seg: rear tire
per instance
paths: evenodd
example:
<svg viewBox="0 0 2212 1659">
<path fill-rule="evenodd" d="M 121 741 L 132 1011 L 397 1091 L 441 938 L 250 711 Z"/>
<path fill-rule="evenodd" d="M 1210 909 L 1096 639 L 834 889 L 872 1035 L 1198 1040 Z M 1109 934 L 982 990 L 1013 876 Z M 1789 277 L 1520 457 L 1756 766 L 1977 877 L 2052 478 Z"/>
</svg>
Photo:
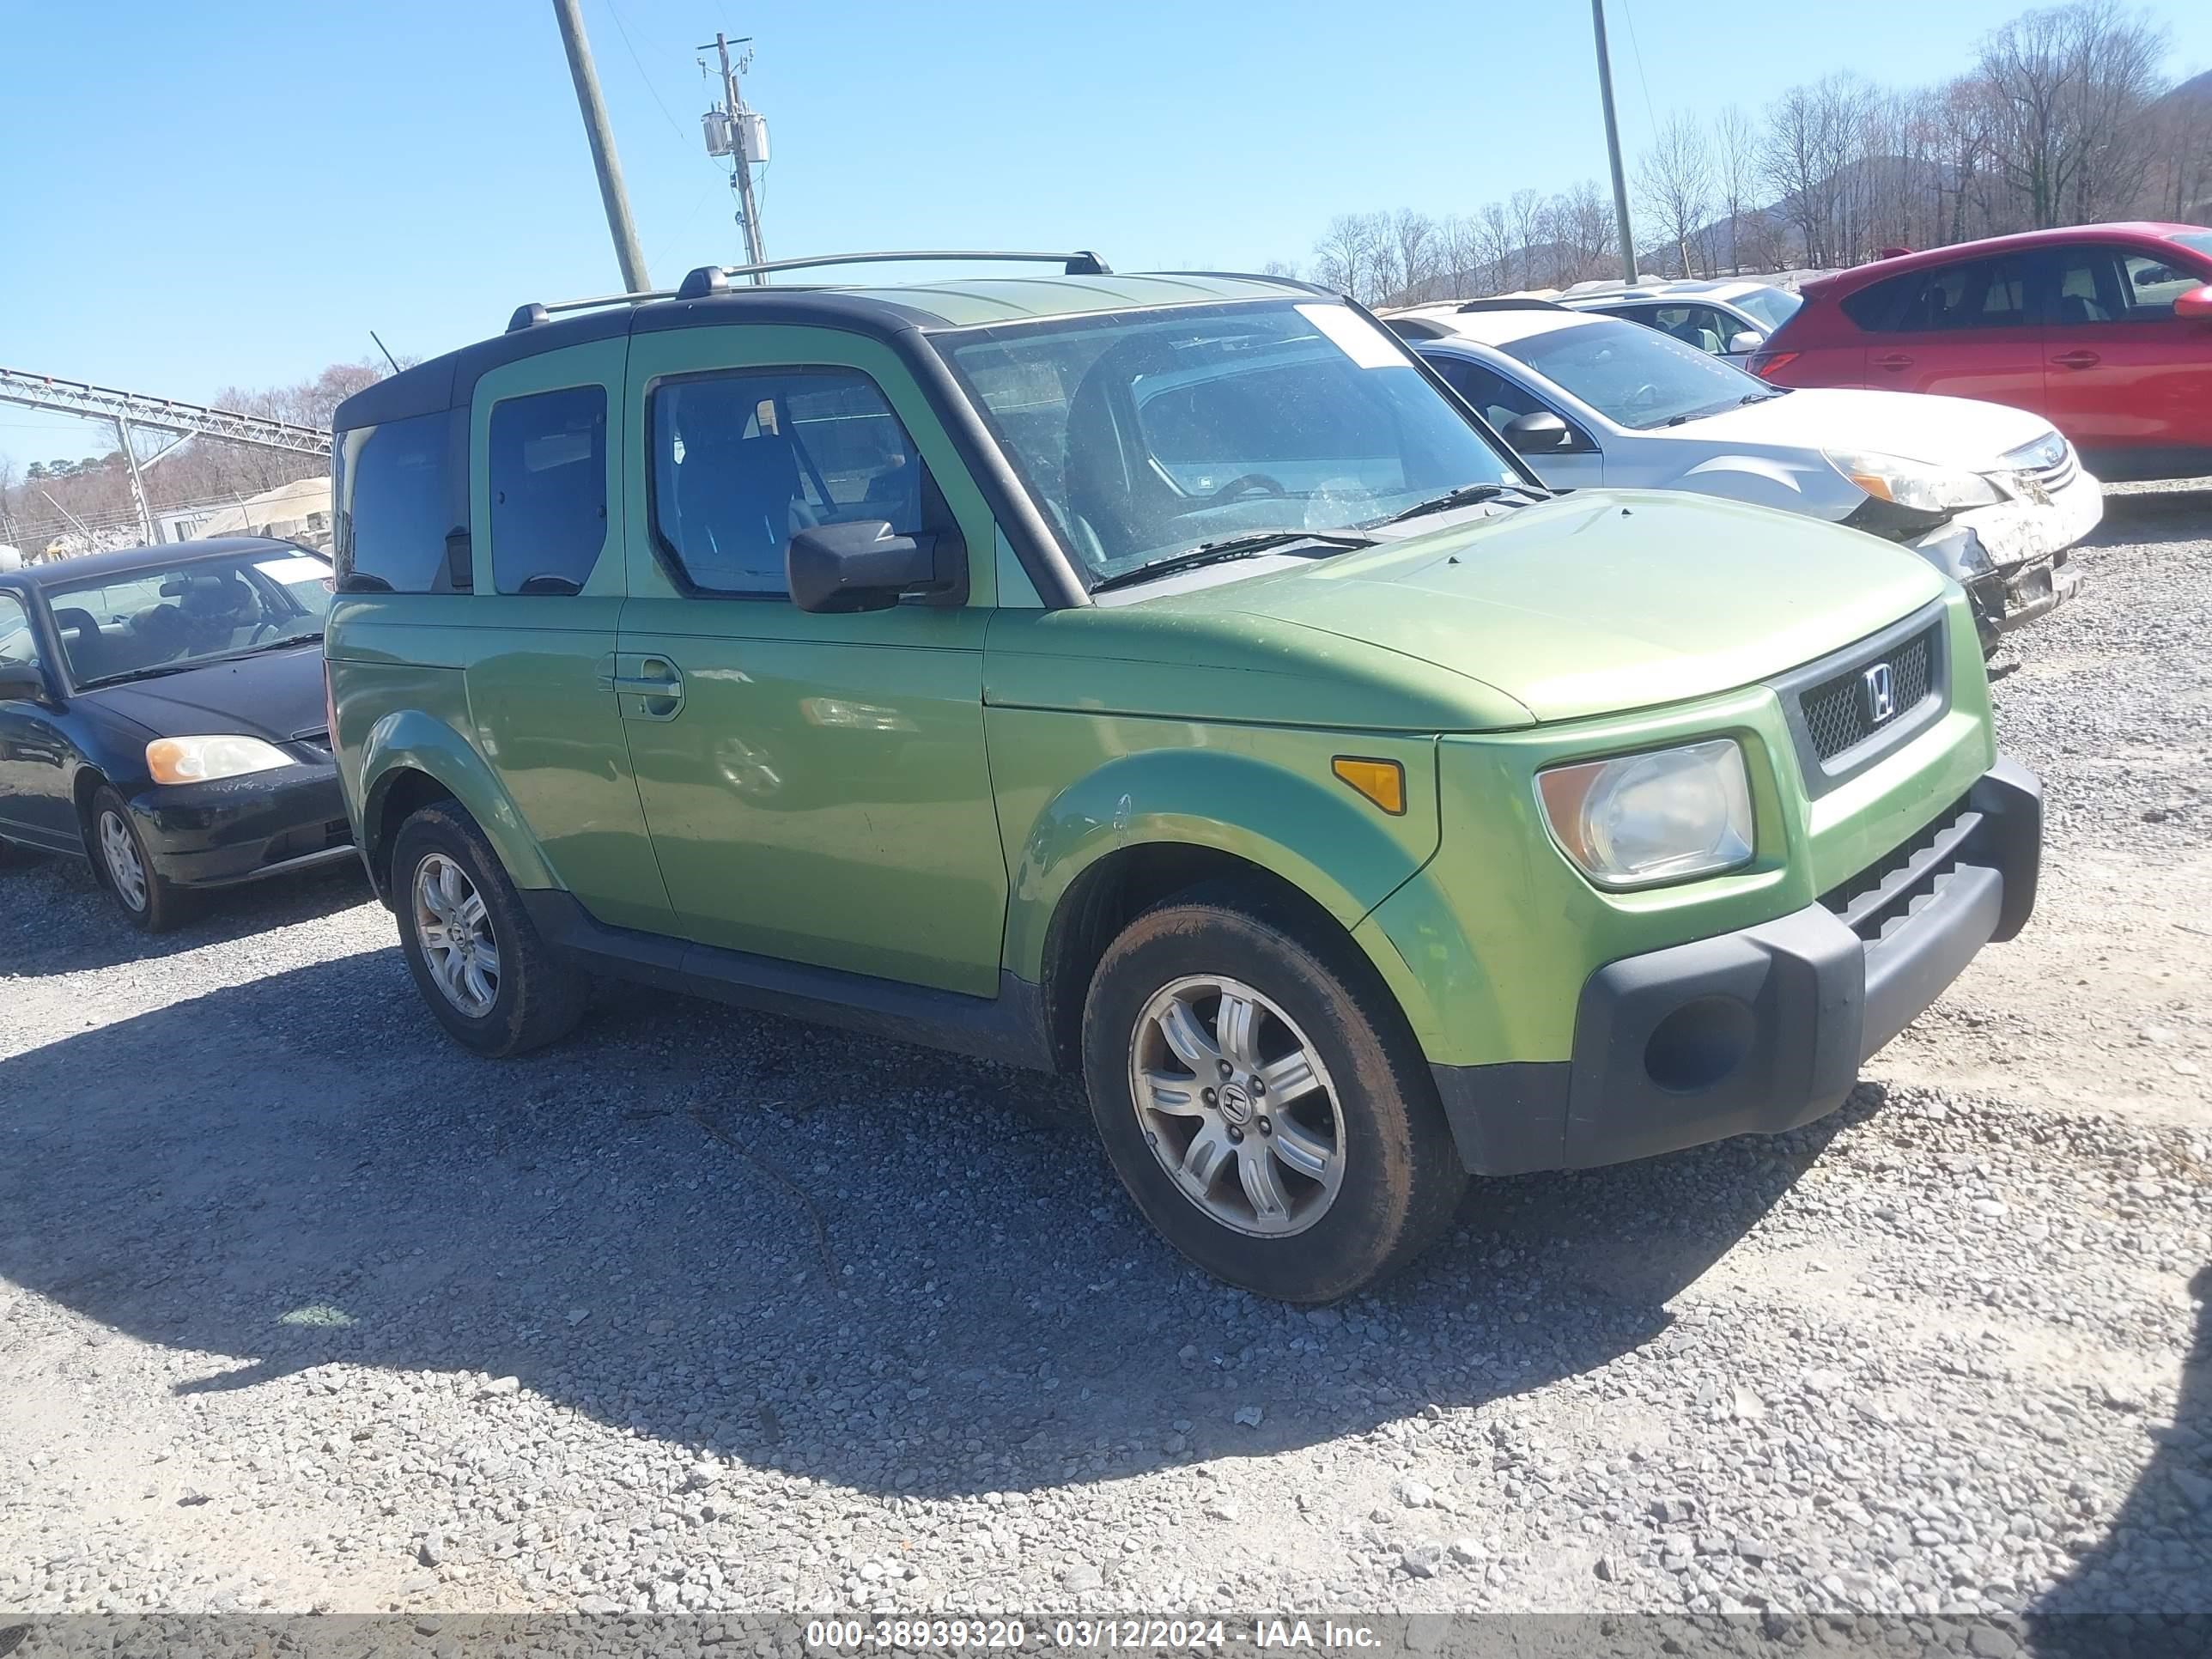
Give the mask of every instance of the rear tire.
<svg viewBox="0 0 2212 1659">
<path fill-rule="evenodd" d="M 392 892 L 404 954 L 424 1001 L 451 1036 L 473 1051 L 489 1057 L 506 1058 L 553 1042 L 569 1033 L 581 1018 L 589 989 L 587 981 L 542 939 L 486 836 L 457 805 L 443 801 L 416 811 L 399 829 L 393 845 Z"/>
<path fill-rule="evenodd" d="M 167 932 L 188 920 L 195 908 L 194 896 L 159 872 L 149 855 L 126 802 L 112 787 L 102 786 L 93 795 L 85 828 L 86 849 L 97 878 L 128 922 L 149 935 Z"/>
<path fill-rule="evenodd" d="M 1419 1255 L 1449 1225 L 1466 1181 L 1431 1074 L 1388 989 L 1354 951 L 1300 917 L 1224 886 L 1209 885 L 1172 898 L 1137 917 L 1105 952 L 1086 999 L 1083 1044 L 1093 1116 L 1110 1160 L 1139 1208 L 1170 1243 L 1213 1276 L 1268 1297 L 1302 1304 L 1334 1301 L 1377 1283 Z"/>
</svg>

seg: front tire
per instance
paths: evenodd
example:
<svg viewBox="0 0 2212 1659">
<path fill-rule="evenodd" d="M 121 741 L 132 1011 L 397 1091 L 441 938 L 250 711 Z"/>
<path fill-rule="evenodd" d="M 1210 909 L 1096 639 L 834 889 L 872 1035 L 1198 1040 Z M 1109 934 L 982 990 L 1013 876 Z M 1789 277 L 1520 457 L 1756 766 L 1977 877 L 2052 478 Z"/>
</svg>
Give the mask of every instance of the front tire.
<svg viewBox="0 0 2212 1659">
<path fill-rule="evenodd" d="M 392 890 L 404 954 L 423 1000 L 447 1032 L 465 1047 L 488 1057 L 506 1058 L 553 1042 L 570 1032 L 581 1018 L 587 994 L 586 979 L 545 944 L 486 837 L 458 805 L 443 802 L 420 809 L 404 822 L 394 840 Z"/>
<path fill-rule="evenodd" d="M 1091 983 L 1085 1012 L 1084 1054 L 1093 1117 L 1115 1169 L 1142 1212 L 1170 1243 L 1213 1276 L 1270 1297 L 1301 1304 L 1332 1302 L 1378 1282 L 1413 1260 L 1448 1226 L 1466 1180 L 1427 1067 L 1387 989 L 1356 953 L 1304 920 L 1218 887 L 1175 897 L 1137 917 L 1108 950 Z"/>
<path fill-rule="evenodd" d="M 86 849 L 100 884 L 131 926 L 152 935 L 167 932 L 188 920 L 193 908 L 191 893 L 161 875 L 151 860 L 126 802 L 112 787 L 102 786 L 93 795 L 86 826 Z"/>
</svg>

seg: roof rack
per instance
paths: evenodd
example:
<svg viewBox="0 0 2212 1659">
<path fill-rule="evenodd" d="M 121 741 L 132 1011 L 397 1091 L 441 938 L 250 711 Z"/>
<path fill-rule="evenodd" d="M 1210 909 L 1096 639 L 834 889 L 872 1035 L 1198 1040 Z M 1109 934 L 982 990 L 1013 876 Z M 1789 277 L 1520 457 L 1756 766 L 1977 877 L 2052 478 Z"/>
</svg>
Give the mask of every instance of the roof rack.
<svg viewBox="0 0 2212 1659">
<path fill-rule="evenodd" d="M 518 307 L 512 315 L 506 331 L 513 333 L 545 324 L 553 314 L 620 304 L 638 304 L 653 300 L 674 297 L 675 289 L 651 289 L 547 303 L 530 302 Z"/>
<path fill-rule="evenodd" d="M 726 291 L 732 277 L 758 277 L 781 271 L 849 264 L 921 261 L 1002 262 L 1060 264 L 1067 276 L 1101 276 L 1111 274 L 1109 267 L 1094 252 L 1081 250 L 1064 252 L 954 250 L 870 252 L 815 256 L 730 267 L 704 266 L 691 270 L 674 294 L 679 299 L 696 299 Z"/>
<path fill-rule="evenodd" d="M 1455 309 L 1461 313 L 1495 312 L 1528 309 L 1566 311 L 1571 309 L 1555 301 L 1533 296 L 1522 297 L 1503 296 L 1473 300 L 1458 305 Z"/>
</svg>

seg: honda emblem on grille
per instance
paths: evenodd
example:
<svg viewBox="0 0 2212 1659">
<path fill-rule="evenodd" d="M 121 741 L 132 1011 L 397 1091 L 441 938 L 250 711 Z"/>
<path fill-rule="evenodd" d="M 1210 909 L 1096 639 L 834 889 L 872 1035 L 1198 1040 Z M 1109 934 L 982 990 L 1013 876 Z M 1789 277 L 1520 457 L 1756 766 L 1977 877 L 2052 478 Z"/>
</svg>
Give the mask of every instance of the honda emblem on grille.
<svg viewBox="0 0 2212 1659">
<path fill-rule="evenodd" d="M 1863 682 L 1866 695 L 1868 711 L 1871 723 L 1879 726 L 1892 718 L 1896 711 L 1892 668 L 1888 663 L 1878 663 L 1863 671 Z"/>
</svg>

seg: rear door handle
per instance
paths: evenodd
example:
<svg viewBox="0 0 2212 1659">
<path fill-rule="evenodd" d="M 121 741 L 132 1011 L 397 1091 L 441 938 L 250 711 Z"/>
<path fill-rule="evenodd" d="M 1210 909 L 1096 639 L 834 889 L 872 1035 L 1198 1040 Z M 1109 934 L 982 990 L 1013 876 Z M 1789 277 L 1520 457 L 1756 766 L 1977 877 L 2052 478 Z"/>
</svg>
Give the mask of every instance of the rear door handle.
<svg viewBox="0 0 2212 1659">
<path fill-rule="evenodd" d="M 2092 350 L 2077 349 L 2056 356 L 2050 360 L 2053 366 L 2071 369 L 2084 369 L 2097 366 L 2101 361 L 2100 355 Z"/>
<path fill-rule="evenodd" d="M 1911 368 L 1915 361 L 1911 356 L 1901 353 L 1891 353 L 1875 360 L 1875 366 L 1890 371 L 1899 371 Z"/>
</svg>

